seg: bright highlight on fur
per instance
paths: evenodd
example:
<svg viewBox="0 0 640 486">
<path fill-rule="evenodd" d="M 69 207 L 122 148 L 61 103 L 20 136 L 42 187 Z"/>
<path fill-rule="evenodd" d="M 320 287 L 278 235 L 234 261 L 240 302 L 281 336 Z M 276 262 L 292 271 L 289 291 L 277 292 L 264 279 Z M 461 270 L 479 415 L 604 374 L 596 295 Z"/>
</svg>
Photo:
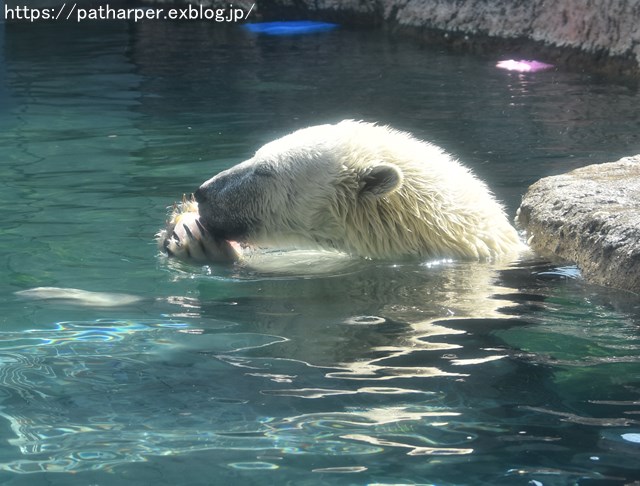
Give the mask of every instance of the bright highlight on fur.
<svg viewBox="0 0 640 486">
<path fill-rule="evenodd" d="M 509 222 L 503 208 L 480 179 L 439 147 L 388 127 L 347 120 L 334 125 L 321 125 L 300 130 L 265 145 L 250 159 L 216 175 L 201 185 L 195 193 L 195 200 L 185 200 L 176 207 L 166 230 L 159 234 L 160 245 L 167 253 L 180 259 L 200 261 L 236 260 L 240 254 L 231 242 L 267 248 L 324 249 L 370 259 L 429 259 L 446 258 L 489 260 L 514 257 L 523 247 L 516 231 Z"/>
</svg>

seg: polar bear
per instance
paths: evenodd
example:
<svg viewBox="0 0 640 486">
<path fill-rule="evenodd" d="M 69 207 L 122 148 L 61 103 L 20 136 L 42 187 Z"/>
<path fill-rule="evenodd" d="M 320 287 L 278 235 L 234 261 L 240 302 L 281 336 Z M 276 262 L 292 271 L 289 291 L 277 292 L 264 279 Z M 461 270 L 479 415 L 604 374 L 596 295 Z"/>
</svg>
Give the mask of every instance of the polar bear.
<svg viewBox="0 0 640 486">
<path fill-rule="evenodd" d="M 465 259 L 490 261 L 516 255 L 524 248 L 519 236 L 508 220 L 503 207 L 479 178 L 441 148 L 389 127 L 370 123 L 346 120 L 336 124 L 327 124 L 301 129 L 265 145 L 250 159 L 216 175 L 202 184 L 194 193 L 194 200 L 184 202 L 175 209 L 167 229 L 157 236 L 161 247 L 169 254 L 185 260 L 208 261 L 232 261 L 241 258 L 242 250 L 238 244 L 267 248 L 317 248 L 369 259 Z"/>
</svg>

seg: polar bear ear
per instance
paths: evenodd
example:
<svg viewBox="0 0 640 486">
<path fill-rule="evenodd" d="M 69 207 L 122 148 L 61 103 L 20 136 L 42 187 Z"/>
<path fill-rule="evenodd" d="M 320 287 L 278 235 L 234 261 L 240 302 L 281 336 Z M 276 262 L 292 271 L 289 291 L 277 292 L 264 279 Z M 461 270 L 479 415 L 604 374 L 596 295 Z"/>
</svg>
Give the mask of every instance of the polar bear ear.
<svg viewBox="0 0 640 486">
<path fill-rule="evenodd" d="M 384 163 L 380 163 L 368 169 L 361 175 L 359 194 L 365 196 L 370 196 L 376 198 L 384 196 L 398 189 L 402 185 L 403 179 L 402 171 L 396 165 Z"/>
</svg>

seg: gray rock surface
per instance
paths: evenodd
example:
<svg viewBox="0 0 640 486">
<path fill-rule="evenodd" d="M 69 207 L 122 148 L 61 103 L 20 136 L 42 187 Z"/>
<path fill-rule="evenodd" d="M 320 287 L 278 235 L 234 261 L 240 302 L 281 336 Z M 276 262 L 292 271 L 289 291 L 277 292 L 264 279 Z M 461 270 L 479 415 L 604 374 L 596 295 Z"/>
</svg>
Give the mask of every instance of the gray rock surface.
<svg viewBox="0 0 640 486">
<path fill-rule="evenodd" d="M 521 54 L 540 52 L 541 45 L 560 49 L 563 53 L 556 52 L 553 57 L 561 61 L 580 56 L 575 53 L 589 54 L 594 65 L 604 71 L 640 74 L 640 2 L 633 0 L 394 0 L 265 0 L 237 0 L 233 5 L 248 10 L 255 3 L 250 20 L 300 18 L 315 18 L 355 24 L 382 25 L 395 30 L 403 29 L 422 34 L 432 40 L 439 37 L 448 42 L 467 42 L 471 46 L 485 45 L 487 39 L 509 40 L 500 44 L 516 51 L 528 42 L 538 45 L 520 50 Z M 229 7 L 223 0 L 183 0 L 184 2 L 220 8 Z M 173 0 L 143 0 L 149 3 L 178 3 Z M 589 64 L 581 59 L 573 64 Z M 612 64 L 609 69 L 601 64 Z M 493 47 L 489 41 L 488 50 Z"/>
<path fill-rule="evenodd" d="M 626 0 L 518 0 L 466 0 L 453 2 L 449 0 L 382 0 L 385 5 L 385 16 L 392 17 L 400 24 L 432 26 L 444 30 L 486 34 L 490 36 L 509 37 L 524 37 L 560 46 L 576 47 L 592 52 L 606 50 L 611 55 L 623 55 L 630 52 L 640 61 L 640 30 L 637 23 L 640 18 L 640 3 Z"/>
<path fill-rule="evenodd" d="M 543 255 L 553 255 L 577 264 L 586 280 L 606 286 L 640 293 L 640 154 L 614 162 L 587 166 L 562 175 L 544 178 L 532 185 L 524 197 L 517 216 L 517 223 L 526 230 L 532 248 Z"/>
</svg>

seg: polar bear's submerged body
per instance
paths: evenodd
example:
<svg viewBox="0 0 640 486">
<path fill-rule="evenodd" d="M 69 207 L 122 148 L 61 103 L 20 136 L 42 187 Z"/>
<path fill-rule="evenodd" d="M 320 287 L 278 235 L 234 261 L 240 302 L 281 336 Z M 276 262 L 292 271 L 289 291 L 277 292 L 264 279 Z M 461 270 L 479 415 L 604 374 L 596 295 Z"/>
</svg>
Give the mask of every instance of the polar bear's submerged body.
<svg viewBox="0 0 640 486">
<path fill-rule="evenodd" d="M 300 130 L 265 145 L 250 159 L 218 174 L 202 184 L 195 193 L 195 203 L 176 212 L 191 212 L 178 230 L 164 231 L 159 237 L 162 247 L 170 254 L 186 260 L 192 253 L 207 258 L 207 252 L 216 260 L 232 260 L 240 257 L 221 242 L 239 242 L 256 247 L 329 249 L 355 256 L 376 259 L 426 259 L 445 258 L 492 260 L 515 255 L 523 248 L 517 233 L 508 221 L 504 210 L 482 181 L 439 147 L 390 128 L 362 122 L 344 121 L 334 125 L 321 125 Z"/>
</svg>

